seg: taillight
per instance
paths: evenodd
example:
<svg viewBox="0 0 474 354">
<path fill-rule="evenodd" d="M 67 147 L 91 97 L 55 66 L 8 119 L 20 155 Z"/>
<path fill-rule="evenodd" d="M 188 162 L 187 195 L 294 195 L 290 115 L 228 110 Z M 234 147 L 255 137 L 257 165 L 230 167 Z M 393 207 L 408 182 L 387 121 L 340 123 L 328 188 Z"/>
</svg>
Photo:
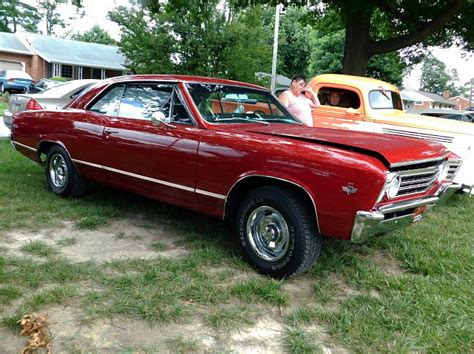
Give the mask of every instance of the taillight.
<svg viewBox="0 0 474 354">
<path fill-rule="evenodd" d="M 8 80 L 9 82 L 13 82 L 16 80 L 13 78 L 9 78 Z"/>
<path fill-rule="evenodd" d="M 43 109 L 39 103 L 33 99 L 30 99 L 27 104 L 26 106 L 26 110 L 41 110 Z"/>
</svg>

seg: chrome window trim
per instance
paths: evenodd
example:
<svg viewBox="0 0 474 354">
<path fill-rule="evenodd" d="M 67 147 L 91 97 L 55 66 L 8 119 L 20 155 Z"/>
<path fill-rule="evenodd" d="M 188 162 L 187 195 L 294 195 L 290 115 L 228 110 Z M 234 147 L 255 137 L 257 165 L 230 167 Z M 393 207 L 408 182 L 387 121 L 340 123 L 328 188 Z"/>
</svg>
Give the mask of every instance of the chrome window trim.
<svg viewBox="0 0 474 354">
<path fill-rule="evenodd" d="M 231 193 L 233 189 L 237 184 L 245 179 L 253 177 L 261 177 L 273 179 L 290 183 L 302 189 L 309 197 L 313 205 L 315 212 L 317 228 L 318 228 L 318 232 L 321 233 L 320 228 L 317 208 L 315 200 L 313 198 L 306 188 L 305 188 L 301 185 L 295 182 L 285 179 L 268 175 L 254 174 L 250 175 L 248 175 L 241 178 L 236 181 L 231 187 L 227 193 L 225 200 L 223 214 L 223 220 L 225 217 L 225 213 L 228 202 L 228 198 Z"/>
</svg>

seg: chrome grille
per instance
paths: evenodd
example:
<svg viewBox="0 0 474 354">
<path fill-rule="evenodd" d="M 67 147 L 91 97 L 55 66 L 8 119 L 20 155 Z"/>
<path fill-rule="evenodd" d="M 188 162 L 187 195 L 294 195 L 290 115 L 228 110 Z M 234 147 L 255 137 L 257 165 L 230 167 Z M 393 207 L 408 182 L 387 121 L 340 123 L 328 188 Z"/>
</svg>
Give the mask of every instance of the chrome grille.
<svg viewBox="0 0 474 354">
<path fill-rule="evenodd" d="M 382 128 L 383 133 L 394 135 L 421 139 L 435 142 L 444 143 L 453 143 L 453 136 L 447 136 L 434 134 L 424 133 L 412 131 L 403 130 L 388 128 Z"/>
<path fill-rule="evenodd" d="M 418 193 L 424 192 L 433 186 L 437 179 L 440 172 L 440 170 L 443 161 L 439 161 L 438 165 L 427 167 L 398 171 L 401 179 L 400 188 L 397 196 L 403 196 Z"/>
<path fill-rule="evenodd" d="M 449 163 L 449 168 L 447 178 L 447 180 L 453 181 L 462 163 L 462 160 L 456 159 L 451 159 L 447 162 Z"/>
</svg>

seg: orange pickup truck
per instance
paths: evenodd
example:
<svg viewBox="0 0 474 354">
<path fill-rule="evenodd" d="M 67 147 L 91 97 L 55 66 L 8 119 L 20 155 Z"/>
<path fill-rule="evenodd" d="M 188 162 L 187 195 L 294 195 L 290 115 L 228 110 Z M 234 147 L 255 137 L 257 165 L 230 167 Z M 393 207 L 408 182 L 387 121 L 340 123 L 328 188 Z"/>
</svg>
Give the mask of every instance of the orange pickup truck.
<svg viewBox="0 0 474 354">
<path fill-rule="evenodd" d="M 319 98 L 322 105 L 312 110 L 313 121 L 314 127 L 319 127 L 354 130 L 410 137 L 439 142 L 443 144 L 463 160 L 456 163 L 450 162 L 451 174 L 456 176 L 454 181 L 459 184 L 466 190 L 472 192 L 474 184 L 474 124 L 472 123 L 406 113 L 397 87 L 386 82 L 364 77 L 334 74 L 325 74 L 314 77 L 308 85 Z M 330 98 L 338 95 L 338 99 Z"/>
</svg>

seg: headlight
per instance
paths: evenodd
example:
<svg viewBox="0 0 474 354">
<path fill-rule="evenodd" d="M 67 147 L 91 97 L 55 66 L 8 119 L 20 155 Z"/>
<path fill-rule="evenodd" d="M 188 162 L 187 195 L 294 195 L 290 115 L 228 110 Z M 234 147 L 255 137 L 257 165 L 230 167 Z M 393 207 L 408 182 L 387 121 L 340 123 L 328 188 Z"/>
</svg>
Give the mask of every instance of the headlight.
<svg viewBox="0 0 474 354">
<path fill-rule="evenodd" d="M 447 179 L 447 178 L 449 171 L 449 164 L 445 162 L 439 166 L 438 181 L 440 183 Z"/>
<path fill-rule="evenodd" d="M 401 180 L 399 175 L 395 173 L 389 173 L 387 176 L 387 180 L 385 190 L 385 195 L 386 195 L 388 199 L 393 199 L 398 193 L 400 186 Z"/>
</svg>

